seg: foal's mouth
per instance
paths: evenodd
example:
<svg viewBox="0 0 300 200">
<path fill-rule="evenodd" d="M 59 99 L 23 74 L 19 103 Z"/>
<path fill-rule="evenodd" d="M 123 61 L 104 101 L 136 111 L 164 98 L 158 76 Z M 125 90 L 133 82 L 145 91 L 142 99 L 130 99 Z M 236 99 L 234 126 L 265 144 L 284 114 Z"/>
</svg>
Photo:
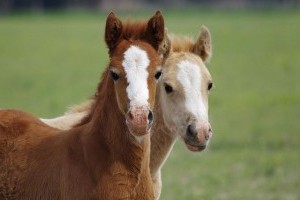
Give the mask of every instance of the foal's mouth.
<svg viewBox="0 0 300 200">
<path fill-rule="evenodd" d="M 204 151 L 202 150 L 206 149 L 208 143 L 201 144 L 198 142 L 193 141 L 186 139 L 184 139 L 184 140 L 186 146 L 190 151 L 197 152 Z"/>
<path fill-rule="evenodd" d="M 191 151 L 196 152 L 202 151 L 202 150 L 206 149 L 207 145 L 194 145 L 188 144 L 186 143 L 187 148 Z"/>
</svg>

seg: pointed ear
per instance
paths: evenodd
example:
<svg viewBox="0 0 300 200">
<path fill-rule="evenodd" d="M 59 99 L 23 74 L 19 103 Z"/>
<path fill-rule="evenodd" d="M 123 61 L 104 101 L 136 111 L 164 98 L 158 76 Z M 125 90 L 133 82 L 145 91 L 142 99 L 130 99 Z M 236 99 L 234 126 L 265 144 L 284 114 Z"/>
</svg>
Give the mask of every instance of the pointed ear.
<svg viewBox="0 0 300 200">
<path fill-rule="evenodd" d="M 110 51 L 113 49 L 114 49 L 118 42 L 122 32 L 122 23 L 118 18 L 112 11 L 108 16 L 106 21 L 105 34 L 105 40 L 108 47 Z"/>
<path fill-rule="evenodd" d="M 159 49 L 159 47 L 164 39 L 165 33 L 164 23 L 164 19 L 161 12 L 159 11 L 157 11 L 154 16 L 149 19 L 147 26 L 147 30 L 146 37 L 152 46 L 157 50 Z"/>
<path fill-rule="evenodd" d="M 162 59 L 166 58 L 169 55 L 171 47 L 171 41 L 169 37 L 168 36 L 168 31 L 166 27 L 165 29 L 164 38 L 162 42 L 159 46 L 158 53 Z"/>
<path fill-rule="evenodd" d="M 200 30 L 200 33 L 198 38 L 193 48 L 193 52 L 201 57 L 203 61 L 206 61 L 211 58 L 212 54 L 212 45 L 210 33 L 208 29 L 204 26 L 202 26 Z"/>
</svg>

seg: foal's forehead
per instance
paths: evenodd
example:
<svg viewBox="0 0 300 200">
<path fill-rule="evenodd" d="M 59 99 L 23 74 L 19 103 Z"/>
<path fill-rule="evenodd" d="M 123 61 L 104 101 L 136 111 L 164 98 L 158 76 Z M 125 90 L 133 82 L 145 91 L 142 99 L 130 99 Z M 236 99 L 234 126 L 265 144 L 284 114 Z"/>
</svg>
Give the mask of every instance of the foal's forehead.
<svg viewBox="0 0 300 200">
<path fill-rule="evenodd" d="M 149 64 L 146 66 L 148 67 L 152 65 L 159 65 L 159 58 L 156 51 L 154 49 L 149 43 L 138 40 L 134 41 L 126 40 L 121 41 L 118 46 L 114 52 L 112 58 L 111 57 L 111 62 L 113 65 L 122 67 L 122 64 L 124 60 L 132 60 L 136 61 L 140 63 L 144 60 L 149 60 Z"/>
<path fill-rule="evenodd" d="M 185 91 L 189 91 L 193 90 L 198 91 L 200 92 L 202 79 L 200 66 L 193 62 L 189 60 L 181 60 L 177 65 L 177 75 L 176 77 L 182 86 L 184 90 Z"/>
<path fill-rule="evenodd" d="M 126 88 L 127 95 L 131 106 L 139 106 L 148 105 L 149 94 L 148 79 L 152 72 L 151 68 L 155 68 L 153 64 L 153 56 L 157 58 L 157 55 L 153 53 L 151 48 L 146 44 L 139 42 L 127 42 L 126 45 L 124 43 L 124 48 L 120 56 L 120 61 L 119 65 L 125 73 L 125 78 L 128 84 Z"/>
<path fill-rule="evenodd" d="M 167 61 L 167 66 L 166 64 L 167 69 L 167 73 L 172 74 L 177 76 L 185 76 L 187 80 L 185 81 L 189 81 L 192 79 L 197 79 L 205 81 L 206 80 L 211 79 L 211 78 L 210 74 L 201 58 L 198 56 L 191 53 L 181 52 L 179 53 L 173 53 Z"/>
</svg>

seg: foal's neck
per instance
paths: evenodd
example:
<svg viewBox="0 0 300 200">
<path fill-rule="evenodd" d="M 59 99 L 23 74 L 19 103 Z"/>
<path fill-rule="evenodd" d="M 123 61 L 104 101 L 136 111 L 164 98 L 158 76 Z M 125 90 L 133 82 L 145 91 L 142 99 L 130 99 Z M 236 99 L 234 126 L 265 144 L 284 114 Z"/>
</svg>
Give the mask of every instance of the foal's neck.
<svg viewBox="0 0 300 200">
<path fill-rule="evenodd" d="M 161 103 L 160 104 L 161 97 L 160 92 L 160 88 L 158 85 L 157 89 L 155 109 L 154 108 L 155 117 L 154 124 L 152 130 L 151 144 L 150 163 L 150 168 L 152 177 L 155 177 L 158 172 L 159 172 L 165 161 L 168 157 L 170 152 L 171 151 L 176 140 L 176 137 L 172 131 L 167 128 L 164 122 Z"/>
<path fill-rule="evenodd" d="M 133 137 L 129 132 L 124 115 L 120 111 L 118 106 L 114 89 L 114 84 L 109 75 L 109 71 L 105 70 L 102 80 L 98 87 L 98 94 L 90 112 L 90 121 L 87 125 L 88 131 L 90 133 L 87 140 L 88 149 L 92 151 L 98 152 L 100 151 L 105 153 L 99 153 L 106 158 L 107 164 L 116 162 L 120 163 L 133 173 L 139 175 L 143 169 L 142 168 L 149 166 L 149 162 L 145 164 L 149 158 L 150 144 L 150 135 L 146 136 L 143 142 L 137 143 Z M 94 149 L 91 147 L 94 146 Z"/>
</svg>

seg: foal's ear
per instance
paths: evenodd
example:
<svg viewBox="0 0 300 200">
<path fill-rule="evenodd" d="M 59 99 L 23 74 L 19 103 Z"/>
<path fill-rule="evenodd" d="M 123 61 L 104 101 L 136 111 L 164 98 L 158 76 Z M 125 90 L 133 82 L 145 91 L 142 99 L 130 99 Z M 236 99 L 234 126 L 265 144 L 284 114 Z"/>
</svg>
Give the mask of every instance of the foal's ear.
<svg viewBox="0 0 300 200">
<path fill-rule="evenodd" d="M 159 46 L 158 53 L 162 59 L 164 59 L 169 55 L 171 47 L 171 41 L 169 37 L 168 36 L 168 31 L 166 27 L 165 29 L 164 38 L 162 42 Z"/>
<path fill-rule="evenodd" d="M 105 40 L 108 47 L 111 50 L 116 46 L 118 42 L 122 32 L 122 23 L 118 18 L 112 11 L 108 16 L 106 21 L 105 34 Z"/>
<path fill-rule="evenodd" d="M 195 44 L 194 43 L 193 52 L 195 53 L 201 57 L 203 61 L 206 61 L 211 58 L 212 52 L 212 47 L 211 36 L 209 31 L 206 26 L 202 26 L 200 30 L 200 33 L 198 38 Z"/>
<path fill-rule="evenodd" d="M 147 26 L 147 31 L 146 36 L 152 46 L 157 50 L 159 49 L 159 47 L 163 41 L 165 36 L 164 19 L 161 12 L 160 11 L 156 11 L 155 15 L 149 19 Z"/>
</svg>

